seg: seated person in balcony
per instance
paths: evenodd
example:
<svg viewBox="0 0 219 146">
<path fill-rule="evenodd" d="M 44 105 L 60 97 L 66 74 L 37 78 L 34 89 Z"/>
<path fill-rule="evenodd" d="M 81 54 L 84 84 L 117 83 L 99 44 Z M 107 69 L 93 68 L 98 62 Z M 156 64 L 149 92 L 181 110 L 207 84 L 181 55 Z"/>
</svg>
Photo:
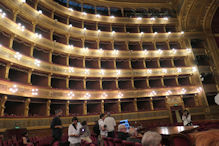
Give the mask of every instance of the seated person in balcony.
<svg viewBox="0 0 219 146">
<path fill-rule="evenodd" d="M 188 110 L 184 110 L 182 117 L 183 125 L 186 126 L 191 126 L 192 125 L 191 116 Z"/>
<path fill-rule="evenodd" d="M 118 126 L 118 130 L 117 137 L 122 140 L 125 140 L 130 136 L 128 132 L 127 134 L 127 130 L 125 126 L 126 125 L 121 124 Z"/>
<path fill-rule="evenodd" d="M 22 135 L 22 142 L 23 146 L 33 146 L 33 143 L 30 142 L 27 131 L 25 131 Z"/>
<path fill-rule="evenodd" d="M 161 140 L 162 138 L 160 134 L 156 132 L 149 131 L 145 133 L 144 133 L 143 137 L 141 141 L 142 142 L 142 146 L 161 146 Z"/>
<path fill-rule="evenodd" d="M 89 143 L 92 143 L 92 140 L 90 138 L 90 131 L 88 125 L 87 127 L 87 122 L 85 121 L 82 122 L 81 133 L 80 131 L 81 135 L 81 139 Z"/>
<path fill-rule="evenodd" d="M 62 133 L 62 123 L 60 117 L 62 115 L 63 111 L 60 109 L 59 109 L 55 111 L 56 117 L 54 118 L 53 119 L 51 123 L 51 126 L 50 126 L 52 130 L 52 134 L 53 140 L 51 144 L 51 146 L 54 142 L 59 141 L 59 142 L 61 141 Z"/>
<path fill-rule="evenodd" d="M 127 142 L 128 141 L 136 143 L 137 141 L 137 143 L 141 143 L 141 141 L 137 136 L 137 132 L 135 128 L 131 128 L 130 127 L 129 132 L 130 137 L 127 138 Z"/>
<path fill-rule="evenodd" d="M 78 121 L 78 118 L 77 117 L 73 117 L 72 122 L 73 123 L 69 125 L 68 132 L 68 137 L 69 135 L 68 141 L 70 142 L 70 146 L 80 146 L 81 140 L 81 130 L 82 126 L 81 125 Z"/>
</svg>

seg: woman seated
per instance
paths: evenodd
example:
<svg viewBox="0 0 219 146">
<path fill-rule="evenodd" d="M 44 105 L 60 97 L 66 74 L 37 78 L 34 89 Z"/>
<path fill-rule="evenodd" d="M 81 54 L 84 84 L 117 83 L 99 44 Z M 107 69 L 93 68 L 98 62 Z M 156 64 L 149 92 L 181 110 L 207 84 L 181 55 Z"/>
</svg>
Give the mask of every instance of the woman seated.
<svg viewBox="0 0 219 146">
<path fill-rule="evenodd" d="M 89 143 L 92 143 L 92 140 L 90 138 L 90 133 L 88 125 L 87 127 L 87 122 L 85 121 L 82 122 L 81 133 L 81 139 Z"/>
</svg>

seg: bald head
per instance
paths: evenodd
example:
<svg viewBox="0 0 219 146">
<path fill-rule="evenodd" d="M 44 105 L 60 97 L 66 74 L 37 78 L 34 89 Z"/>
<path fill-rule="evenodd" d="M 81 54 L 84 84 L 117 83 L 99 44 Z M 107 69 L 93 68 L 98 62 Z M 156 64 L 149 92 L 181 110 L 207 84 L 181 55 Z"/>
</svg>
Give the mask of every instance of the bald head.
<svg viewBox="0 0 219 146">
<path fill-rule="evenodd" d="M 142 139 L 142 145 L 145 146 L 160 146 L 161 140 L 162 138 L 160 134 L 156 132 L 149 131 L 145 133 Z"/>
</svg>

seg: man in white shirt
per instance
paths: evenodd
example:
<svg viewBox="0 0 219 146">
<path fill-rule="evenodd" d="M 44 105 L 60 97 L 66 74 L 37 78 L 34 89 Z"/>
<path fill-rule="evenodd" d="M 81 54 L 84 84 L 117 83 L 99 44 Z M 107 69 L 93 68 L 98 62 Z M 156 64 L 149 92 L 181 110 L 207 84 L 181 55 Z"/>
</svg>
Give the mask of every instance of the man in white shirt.
<svg viewBox="0 0 219 146">
<path fill-rule="evenodd" d="M 68 132 L 68 137 L 69 135 L 68 141 L 70 142 L 70 146 L 80 146 L 81 140 L 80 135 L 81 127 L 82 127 L 80 123 L 78 121 L 77 117 L 73 117 L 72 122 L 73 123 L 69 125 Z"/>
<path fill-rule="evenodd" d="M 104 120 L 104 125 L 106 125 L 106 128 L 108 133 L 108 137 L 110 137 L 114 138 L 115 136 L 114 129 L 115 131 L 116 122 L 114 118 L 112 117 L 111 117 L 110 113 L 107 113 L 107 116 Z"/>
</svg>

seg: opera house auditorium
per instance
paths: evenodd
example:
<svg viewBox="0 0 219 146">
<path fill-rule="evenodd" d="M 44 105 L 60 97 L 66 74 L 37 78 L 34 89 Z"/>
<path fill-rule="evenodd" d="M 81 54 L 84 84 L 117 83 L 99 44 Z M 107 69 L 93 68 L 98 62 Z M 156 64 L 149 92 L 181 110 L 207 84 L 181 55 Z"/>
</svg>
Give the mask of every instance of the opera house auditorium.
<svg viewBox="0 0 219 146">
<path fill-rule="evenodd" d="M 0 0 L 0 146 L 105 146 L 219 146 L 219 8 L 219 0 Z"/>
</svg>

